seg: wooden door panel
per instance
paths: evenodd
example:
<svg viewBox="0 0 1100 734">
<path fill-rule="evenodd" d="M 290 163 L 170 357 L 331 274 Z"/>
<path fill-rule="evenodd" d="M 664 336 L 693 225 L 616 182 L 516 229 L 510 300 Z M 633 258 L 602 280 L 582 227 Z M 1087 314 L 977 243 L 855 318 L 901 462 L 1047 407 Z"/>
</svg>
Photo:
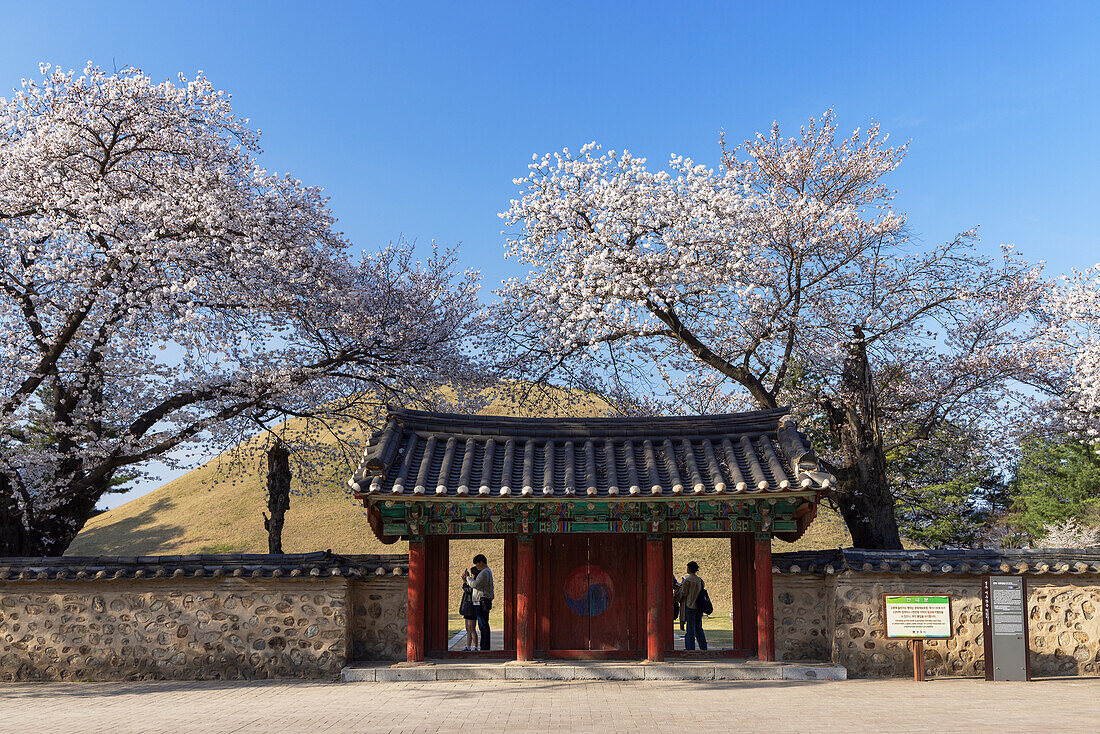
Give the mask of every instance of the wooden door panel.
<svg viewBox="0 0 1100 734">
<path fill-rule="evenodd" d="M 630 535 L 592 535 L 589 540 L 588 575 L 589 595 L 590 650 L 607 650 L 630 651 L 638 649 L 638 571 L 639 559 L 636 536 Z"/>
<path fill-rule="evenodd" d="M 589 650 L 589 619 L 584 613 L 588 600 L 585 583 L 588 554 L 588 538 L 583 535 L 556 535 L 551 538 L 549 559 L 550 573 L 549 595 L 550 627 L 550 650 Z"/>
</svg>

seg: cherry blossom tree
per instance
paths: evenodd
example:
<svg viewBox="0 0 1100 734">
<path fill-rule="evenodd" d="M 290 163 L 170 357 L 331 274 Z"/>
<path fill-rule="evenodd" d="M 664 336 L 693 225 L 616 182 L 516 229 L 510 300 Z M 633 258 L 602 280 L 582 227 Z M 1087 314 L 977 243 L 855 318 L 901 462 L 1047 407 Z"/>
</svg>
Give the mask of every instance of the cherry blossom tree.
<svg viewBox="0 0 1100 734">
<path fill-rule="evenodd" d="M 203 77 L 155 84 L 137 68 L 109 74 L 89 64 L 81 75 L 44 67 L 41 81 L 25 81 L 0 110 L 0 555 L 60 554 L 76 535 L 102 495 L 153 459 L 177 462 L 261 424 L 350 396 L 419 395 L 429 385 L 473 379 L 479 370 L 466 353 L 477 307 L 477 273 L 456 273 L 453 252 L 436 252 L 423 264 L 401 244 L 353 263 L 320 190 L 260 167 L 259 133 L 233 114 L 228 96 Z"/>
<path fill-rule="evenodd" d="M 1044 304 L 1048 327 L 1044 334 L 1044 340 L 1049 346 L 1048 355 L 1052 373 L 1047 387 L 1057 398 L 1056 410 L 1060 428 L 1094 444 L 1100 444 L 1100 263 L 1083 271 L 1074 270 L 1055 284 Z"/>
<path fill-rule="evenodd" d="M 1100 547 L 1100 527 L 1090 527 L 1083 525 L 1075 520 L 1071 519 L 1060 523 L 1045 527 L 1046 532 L 1038 547 L 1047 548 L 1087 549 Z"/>
<path fill-rule="evenodd" d="M 777 127 L 733 150 L 724 144 L 718 171 L 676 155 L 663 170 L 650 170 L 645 159 L 588 145 L 577 152 L 535 157 L 528 176 L 515 180 L 522 193 L 504 213 L 509 254 L 529 268 L 528 276 L 505 283 L 493 326 L 511 353 L 511 364 L 531 380 L 574 379 L 609 391 L 663 396 L 665 409 L 696 412 L 731 411 L 748 402 L 767 409 L 791 403 L 828 449 L 829 468 L 839 479 L 832 496 L 859 547 L 900 548 L 888 462 L 892 452 L 930 449 L 948 433 L 964 431 L 977 435 L 1006 396 L 1006 383 L 1029 364 L 1013 332 L 1040 292 L 1039 273 L 1006 248 L 998 259 L 980 253 L 972 230 L 931 248 L 914 242 L 883 178 L 901 163 L 907 146 L 891 147 L 877 126 L 839 138 L 832 111 L 785 139 Z"/>
</svg>

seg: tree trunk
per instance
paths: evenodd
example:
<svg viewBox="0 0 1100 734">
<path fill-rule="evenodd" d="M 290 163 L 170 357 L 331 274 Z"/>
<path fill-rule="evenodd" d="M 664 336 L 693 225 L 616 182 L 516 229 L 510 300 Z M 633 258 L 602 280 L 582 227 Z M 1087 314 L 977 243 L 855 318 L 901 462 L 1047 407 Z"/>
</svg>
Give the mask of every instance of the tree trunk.
<svg viewBox="0 0 1100 734">
<path fill-rule="evenodd" d="M 833 496 L 851 534 L 854 547 L 874 549 L 902 549 L 895 511 L 895 502 L 889 487 L 885 457 L 879 426 L 877 397 L 867 354 L 865 337 L 861 328 L 856 326 L 843 367 L 840 399 L 825 398 L 823 402 L 832 434 L 839 442 L 845 465 L 837 472 L 838 486 Z"/>
<path fill-rule="evenodd" d="M 7 475 L 0 473 L 0 557 L 9 556 L 13 557 L 33 555 L 39 555 L 32 552 L 30 532 L 25 527 L 21 513 L 17 506 L 12 488 Z"/>
<path fill-rule="evenodd" d="M 289 508 L 291 476 L 289 451 L 282 442 L 276 442 L 268 451 L 268 470 L 267 481 L 269 517 L 264 514 L 264 526 L 268 533 L 269 552 L 273 554 L 282 554 L 282 536 L 285 514 Z"/>
<path fill-rule="evenodd" d="M 17 503 L 14 490 L 7 475 L 0 474 L 0 556 L 25 557 L 62 556 L 90 516 L 99 495 L 92 497 L 78 487 L 69 487 L 58 492 L 58 496 L 66 498 L 64 502 L 56 503 L 49 513 L 36 513 L 29 522 Z"/>
<path fill-rule="evenodd" d="M 902 549 L 894 508 L 894 499 L 882 475 L 877 473 L 875 456 L 855 457 L 852 464 L 838 475 L 838 485 L 834 498 L 852 538 L 853 547 L 869 549 Z"/>
</svg>

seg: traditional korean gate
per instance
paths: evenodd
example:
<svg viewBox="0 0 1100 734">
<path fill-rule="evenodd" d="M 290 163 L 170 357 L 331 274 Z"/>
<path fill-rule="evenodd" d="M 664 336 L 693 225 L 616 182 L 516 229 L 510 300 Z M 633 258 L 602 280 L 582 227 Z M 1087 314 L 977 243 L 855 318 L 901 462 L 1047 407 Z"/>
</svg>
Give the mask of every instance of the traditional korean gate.
<svg viewBox="0 0 1100 734">
<path fill-rule="evenodd" d="M 547 599 L 549 612 L 549 654 L 560 653 L 582 657 L 587 653 L 594 657 L 629 657 L 641 654 L 639 617 L 640 581 L 638 560 L 641 556 L 641 539 L 632 535 L 593 534 L 589 535 L 554 535 L 549 539 Z"/>
</svg>

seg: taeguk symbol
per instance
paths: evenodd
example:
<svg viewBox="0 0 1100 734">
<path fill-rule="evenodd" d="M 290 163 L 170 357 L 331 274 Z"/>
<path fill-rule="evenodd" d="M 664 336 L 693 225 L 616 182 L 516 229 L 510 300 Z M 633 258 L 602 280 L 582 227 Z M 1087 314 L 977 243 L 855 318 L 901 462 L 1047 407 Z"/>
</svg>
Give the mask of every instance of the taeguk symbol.
<svg viewBox="0 0 1100 734">
<path fill-rule="evenodd" d="M 604 613 L 612 604 L 614 596 L 614 586 L 610 576 L 601 567 L 587 564 L 576 568 L 565 580 L 564 589 L 565 600 L 569 608 L 578 616 L 594 617 Z"/>
</svg>

